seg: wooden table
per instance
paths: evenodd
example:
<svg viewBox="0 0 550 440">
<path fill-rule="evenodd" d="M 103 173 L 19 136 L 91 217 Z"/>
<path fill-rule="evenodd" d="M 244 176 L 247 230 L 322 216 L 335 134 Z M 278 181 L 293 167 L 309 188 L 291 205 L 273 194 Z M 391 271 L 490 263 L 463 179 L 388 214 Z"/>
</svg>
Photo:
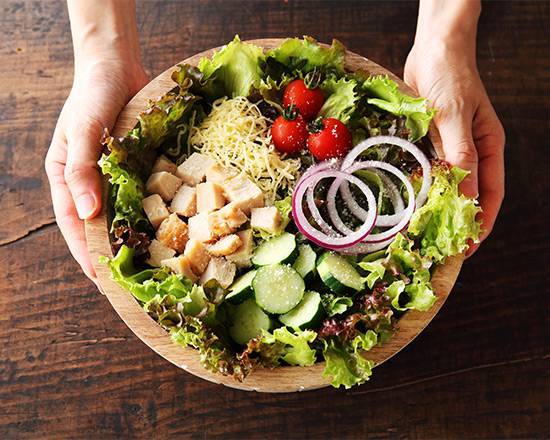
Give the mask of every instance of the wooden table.
<svg viewBox="0 0 550 440">
<path fill-rule="evenodd" d="M 507 196 L 492 238 L 467 262 L 447 304 L 427 330 L 402 353 L 375 371 L 371 382 L 351 391 L 327 389 L 302 394 L 270 395 L 239 392 L 202 381 L 165 362 L 134 337 L 71 258 L 54 221 L 43 162 L 56 119 L 71 84 L 72 49 L 64 2 L 1 0 L 0 5 L 0 226 L 0 438 L 25 437 L 85 438 L 136 437 L 272 437 L 294 438 L 405 437 L 440 438 L 550 437 L 549 342 L 548 320 L 550 285 L 549 179 L 550 49 L 548 42 L 550 4 L 545 2 L 485 3 L 479 31 L 479 69 L 507 132 Z M 153 76 L 190 54 L 227 42 L 237 32 L 243 39 L 311 34 L 326 42 L 335 36 L 352 49 L 400 74 L 414 35 L 417 3 L 329 2 L 299 2 L 291 1 L 219 1 L 139 2 L 138 11 L 144 63 Z"/>
</svg>

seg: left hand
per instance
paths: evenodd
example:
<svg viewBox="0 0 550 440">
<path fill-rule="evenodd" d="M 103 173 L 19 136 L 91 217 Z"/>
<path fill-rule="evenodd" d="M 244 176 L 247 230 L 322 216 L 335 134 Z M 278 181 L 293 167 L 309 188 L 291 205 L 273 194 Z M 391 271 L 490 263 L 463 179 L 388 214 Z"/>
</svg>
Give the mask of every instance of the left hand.
<svg viewBox="0 0 550 440">
<path fill-rule="evenodd" d="M 504 150 L 505 136 L 503 128 L 492 106 L 478 73 L 475 61 L 475 45 L 473 51 L 459 40 L 455 41 L 442 41 L 435 38 L 428 42 L 415 42 L 406 62 L 404 76 L 405 82 L 415 89 L 422 96 L 428 99 L 437 110 L 434 122 L 440 133 L 446 161 L 469 171 L 470 175 L 461 184 L 461 190 L 466 196 L 477 197 L 483 210 L 479 217 L 482 222 L 481 242 L 489 235 L 493 227 L 504 196 Z M 479 244 L 470 247 L 466 256 L 473 254 L 478 248 Z"/>
</svg>

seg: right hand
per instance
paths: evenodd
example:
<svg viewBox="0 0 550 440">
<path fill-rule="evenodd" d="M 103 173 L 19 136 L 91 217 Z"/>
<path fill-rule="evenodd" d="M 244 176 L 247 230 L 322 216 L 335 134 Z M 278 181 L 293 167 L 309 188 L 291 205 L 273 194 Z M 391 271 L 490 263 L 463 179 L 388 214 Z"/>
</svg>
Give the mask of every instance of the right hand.
<svg viewBox="0 0 550 440">
<path fill-rule="evenodd" d="M 75 72 L 73 86 L 60 114 L 45 161 L 45 166 L 51 188 L 51 193 L 56 221 L 73 256 L 80 265 L 87 276 L 97 284 L 96 275 L 88 252 L 84 228 L 84 220 L 94 218 L 101 210 L 101 179 L 97 164 L 101 151 L 100 141 L 104 128 L 112 129 L 118 115 L 126 104 L 149 80 L 141 65 L 130 64 L 122 60 L 91 60 L 79 65 Z"/>
</svg>

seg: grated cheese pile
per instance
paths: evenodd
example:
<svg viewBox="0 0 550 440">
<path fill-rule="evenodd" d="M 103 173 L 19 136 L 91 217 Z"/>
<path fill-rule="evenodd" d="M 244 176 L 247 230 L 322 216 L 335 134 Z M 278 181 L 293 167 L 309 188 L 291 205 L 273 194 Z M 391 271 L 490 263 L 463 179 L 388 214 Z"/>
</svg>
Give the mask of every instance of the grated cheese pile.
<svg viewBox="0 0 550 440">
<path fill-rule="evenodd" d="M 262 115 L 257 106 L 243 97 L 229 99 L 225 97 L 215 101 L 211 112 L 198 127 L 193 125 L 190 130 L 189 142 L 198 152 L 211 156 L 226 167 L 233 167 L 256 183 L 263 192 L 267 203 L 271 205 L 276 200 L 277 192 L 281 190 L 291 192 L 299 177 L 299 172 L 301 164 L 300 159 L 285 158 L 278 153 L 271 142 L 270 127 L 272 121 Z"/>
</svg>

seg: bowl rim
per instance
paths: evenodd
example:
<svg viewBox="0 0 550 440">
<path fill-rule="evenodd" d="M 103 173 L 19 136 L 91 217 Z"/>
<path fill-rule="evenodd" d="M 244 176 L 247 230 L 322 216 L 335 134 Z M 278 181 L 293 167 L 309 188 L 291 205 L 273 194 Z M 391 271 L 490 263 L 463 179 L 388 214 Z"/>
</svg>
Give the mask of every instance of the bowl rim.
<svg viewBox="0 0 550 440">
<path fill-rule="evenodd" d="M 200 364 L 198 352 L 191 348 L 184 348 L 172 342 L 168 333 L 145 312 L 134 297 L 112 280 L 107 265 L 99 263 L 99 256 L 113 257 L 110 243 L 107 205 L 109 189 L 108 179 L 103 178 L 102 211 L 94 218 L 85 222 L 85 228 L 89 252 L 94 266 L 101 289 L 119 316 L 135 335 L 151 349 L 170 362 L 188 372 L 203 379 L 232 388 L 250 391 L 281 393 L 318 389 L 330 385 L 330 379 L 323 377 L 324 361 L 309 367 L 285 366 L 273 369 L 259 368 L 255 370 L 241 383 L 229 376 L 223 376 L 207 370 Z M 399 352 L 418 336 L 440 310 L 451 291 L 458 276 L 464 259 L 463 254 L 448 258 L 443 265 L 437 266 L 432 277 L 432 285 L 438 299 L 428 312 L 407 311 L 398 323 L 398 329 L 389 341 L 370 350 L 368 357 L 378 366 Z M 114 136 L 124 136 L 137 122 L 136 115 L 144 110 L 149 99 L 161 95 L 175 87 L 170 75 L 178 65 L 185 63 L 196 66 L 201 58 L 209 57 L 224 46 L 220 46 L 200 52 L 168 68 L 150 82 L 131 99 L 120 114 L 112 132 Z M 355 71 L 361 68 L 371 74 L 385 74 L 395 81 L 404 92 L 417 96 L 416 92 L 390 71 L 366 58 L 346 49 L 345 65 L 347 70 Z M 277 46 L 286 38 L 273 38 L 271 39 L 255 39 L 246 41 L 267 49 Z M 429 132 L 429 136 L 439 158 L 443 156 L 440 137 L 432 122 Z"/>
</svg>

